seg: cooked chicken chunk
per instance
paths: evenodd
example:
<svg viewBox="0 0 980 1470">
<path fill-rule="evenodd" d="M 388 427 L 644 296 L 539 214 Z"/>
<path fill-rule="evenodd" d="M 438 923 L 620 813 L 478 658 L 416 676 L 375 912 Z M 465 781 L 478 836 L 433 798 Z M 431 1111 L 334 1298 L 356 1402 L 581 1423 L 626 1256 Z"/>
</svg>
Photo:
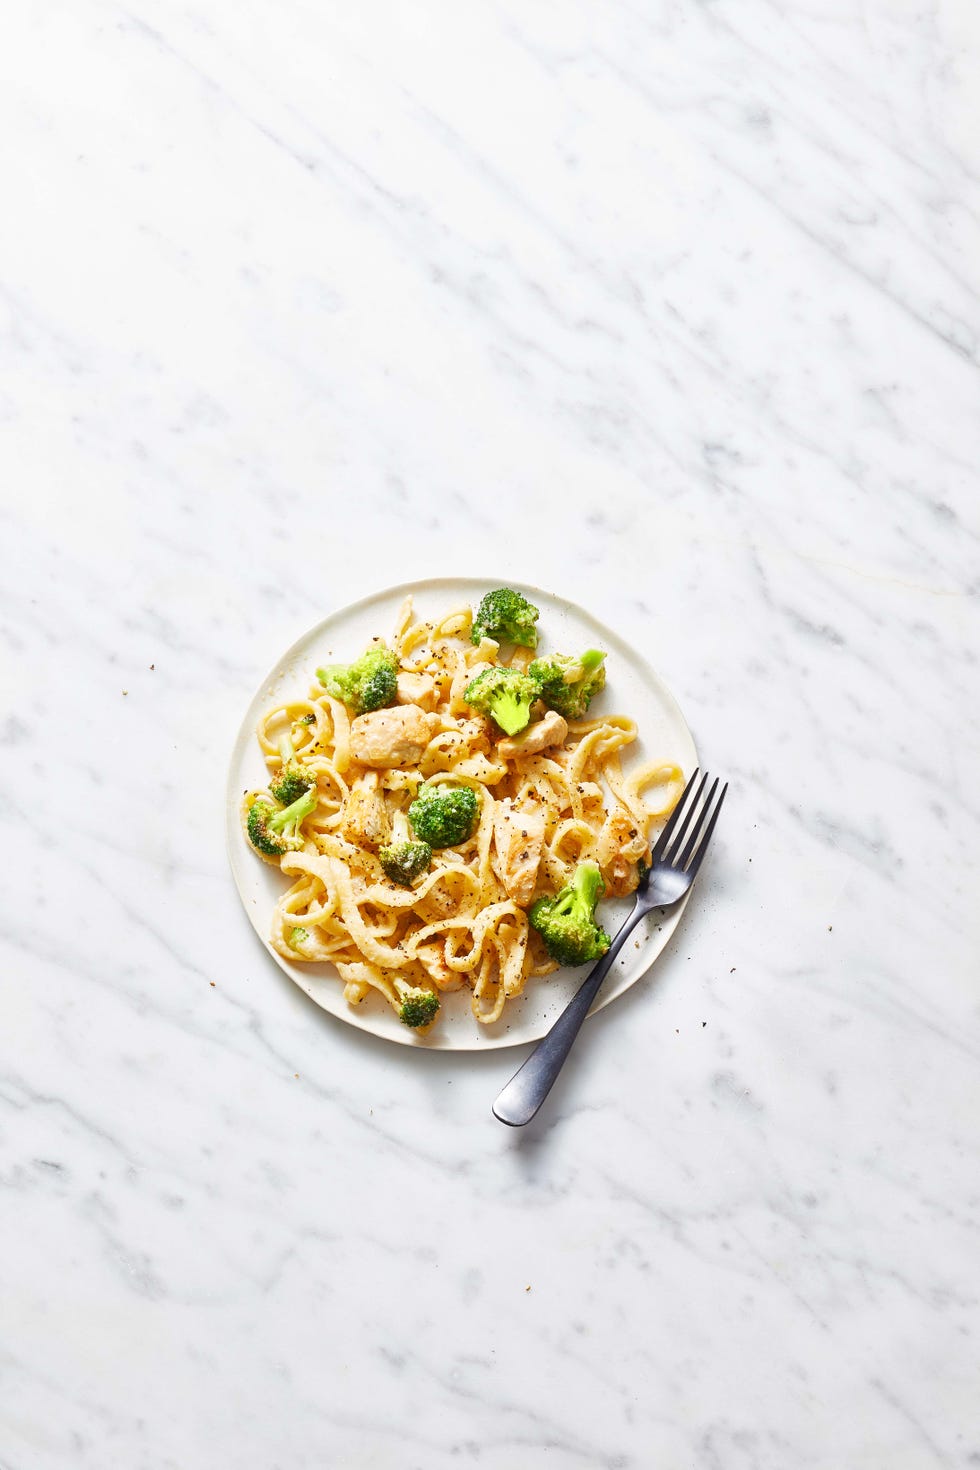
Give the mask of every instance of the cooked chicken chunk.
<svg viewBox="0 0 980 1470">
<path fill-rule="evenodd" d="M 339 829 L 340 835 L 350 842 L 361 847 L 377 848 L 388 841 L 390 836 L 390 825 L 383 797 L 380 788 L 380 778 L 376 771 L 368 771 L 354 781 L 344 805 Z"/>
<path fill-rule="evenodd" d="M 599 834 L 596 851 L 596 858 L 606 884 L 606 896 L 621 897 L 635 891 L 638 879 L 637 863 L 647 853 L 647 843 L 643 832 L 632 815 L 623 806 L 616 806 L 607 818 Z"/>
<path fill-rule="evenodd" d="M 555 711 L 549 710 L 541 719 L 534 722 L 517 736 L 503 739 L 498 743 L 497 752 L 501 759 L 511 759 L 520 754 L 526 755 L 539 753 L 546 749 L 562 743 L 566 738 L 568 731 L 567 721 Z"/>
<path fill-rule="evenodd" d="M 415 705 L 426 711 L 433 711 L 438 701 L 439 693 L 435 680 L 428 675 L 408 672 L 402 672 L 397 675 L 397 699 L 401 705 Z"/>
<path fill-rule="evenodd" d="M 526 907 L 530 902 L 534 894 L 545 835 L 545 819 L 543 814 L 524 810 L 514 810 L 508 801 L 498 804 L 494 821 L 494 842 L 499 862 L 500 876 L 507 894 L 514 902 Z"/>
<path fill-rule="evenodd" d="M 440 989 L 448 992 L 460 989 L 463 984 L 462 974 L 449 968 L 445 962 L 442 944 L 419 944 L 416 950 L 416 957 Z"/>
<path fill-rule="evenodd" d="M 426 713 L 416 705 L 408 704 L 381 709 L 358 716 L 352 721 L 350 729 L 350 747 L 353 760 L 367 766 L 381 769 L 417 764 L 429 741 L 432 729 L 438 725 L 438 717 Z"/>
</svg>

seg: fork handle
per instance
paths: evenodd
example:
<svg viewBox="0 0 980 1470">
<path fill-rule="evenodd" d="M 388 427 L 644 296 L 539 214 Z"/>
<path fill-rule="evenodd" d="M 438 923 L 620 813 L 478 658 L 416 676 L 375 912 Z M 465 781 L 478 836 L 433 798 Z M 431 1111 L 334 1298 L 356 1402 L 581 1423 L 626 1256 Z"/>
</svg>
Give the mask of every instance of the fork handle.
<svg viewBox="0 0 980 1470">
<path fill-rule="evenodd" d="M 571 1001 L 494 1102 L 492 1111 L 501 1122 L 514 1127 L 522 1126 L 532 1119 L 551 1089 L 602 983 L 630 933 L 647 910 L 638 903 L 612 942 L 608 951 L 598 962 Z"/>
</svg>

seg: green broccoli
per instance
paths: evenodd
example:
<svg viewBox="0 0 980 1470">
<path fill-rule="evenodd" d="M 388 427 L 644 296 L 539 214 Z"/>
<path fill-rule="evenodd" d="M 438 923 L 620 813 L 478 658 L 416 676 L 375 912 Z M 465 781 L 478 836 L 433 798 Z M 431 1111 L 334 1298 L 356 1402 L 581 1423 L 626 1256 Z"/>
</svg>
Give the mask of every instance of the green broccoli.
<svg viewBox="0 0 980 1470">
<path fill-rule="evenodd" d="M 398 1009 L 398 1015 L 403 1024 L 413 1029 L 423 1028 L 431 1024 L 440 1008 L 440 997 L 432 990 L 412 985 L 404 980 L 393 976 L 393 982 L 401 1003 Z"/>
<path fill-rule="evenodd" d="M 279 743 L 280 758 L 282 763 L 279 771 L 269 783 L 269 789 L 276 800 L 286 806 L 297 800 L 306 792 L 315 788 L 317 784 L 317 774 L 297 760 L 291 738 L 287 735 Z"/>
<path fill-rule="evenodd" d="M 478 821 L 480 800 L 475 790 L 467 786 L 457 785 L 441 785 L 424 783 L 419 788 L 416 798 L 408 808 L 408 816 L 417 838 L 433 848 L 442 848 L 459 845 L 471 837 Z"/>
<path fill-rule="evenodd" d="M 395 700 L 398 663 L 394 653 L 382 643 L 371 647 L 357 660 L 349 666 L 335 665 L 317 669 L 317 677 L 329 694 L 342 702 L 357 715 L 389 705 Z"/>
<path fill-rule="evenodd" d="M 310 937 L 309 932 L 306 928 L 298 926 L 292 928 L 288 936 L 287 941 L 290 947 L 297 950 L 301 950 L 303 946 Z"/>
<path fill-rule="evenodd" d="M 541 934 L 549 955 L 561 965 L 577 966 L 599 958 L 609 949 L 610 937 L 594 921 L 595 908 L 604 890 L 604 883 L 598 866 L 593 861 L 579 864 L 571 882 L 554 897 L 542 897 L 536 900 L 529 912 L 529 921 Z"/>
<path fill-rule="evenodd" d="M 517 592 L 507 588 L 499 588 L 486 594 L 480 603 L 473 621 L 471 636 L 473 644 L 479 644 L 483 637 L 488 637 L 498 642 L 509 642 L 531 648 L 537 647 L 538 632 L 535 624 L 540 611 Z"/>
<path fill-rule="evenodd" d="M 535 660 L 529 665 L 528 674 L 536 682 L 539 696 L 547 705 L 568 719 L 580 719 L 585 716 L 592 698 L 605 686 L 604 652 L 592 649 L 587 651 L 577 658 L 556 654 Z"/>
<path fill-rule="evenodd" d="M 398 812 L 394 817 L 391 843 L 380 848 L 379 859 L 386 875 L 392 882 L 408 888 L 429 868 L 433 850 L 428 842 L 412 840 L 408 820 L 404 813 Z"/>
<path fill-rule="evenodd" d="M 316 809 L 318 801 L 317 791 L 311 789 L 285 808 L 277 808 L 269 801 L 262 797 L 257 798 L 248 811 L 247 820 L 247 835 L 253 846 L 260 852 L 270 856 L 278 856 L 287 852 L 301 849 L 304 841 L 299 830 L 301 822 Z"/>
<path fill-rule="evenodd" d="M 504 667 L 492 667 L 482 671 L 464 688 L 463 699 L 481 713 L 491 716 L 506 734 L 513 736 L 529 724 L 531 705 L 538 696 L 537 683 L 525 673 Z"/>
</svg>

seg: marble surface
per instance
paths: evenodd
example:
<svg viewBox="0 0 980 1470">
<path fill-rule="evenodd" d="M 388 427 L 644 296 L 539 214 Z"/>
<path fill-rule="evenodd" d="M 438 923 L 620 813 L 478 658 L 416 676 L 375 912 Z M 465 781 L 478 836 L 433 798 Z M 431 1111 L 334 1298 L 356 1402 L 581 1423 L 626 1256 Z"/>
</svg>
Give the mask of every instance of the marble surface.
<svg viewBox="0 0 980 1470">
<path fill-rule="evenodd" d="M 487 4 L 41 0 L 7 11 L 1 55 L 0 436 L 4 575 L 0 599 L 4 803 L 0 1460 L 3 1470 L 293 1470 L 297 1467 L 670 1470 L 923 1470 L 980 1465 L 978 1217 L 978 453 L 980 449 L 980 24 L 970 0 Z M 722 829 L 675 942 L 645 982 L 591 1022 L 544 1114 L 522 1135 L 497 1125 L 488 1104 L 522 1054 L 422 1055 L 359 1034 L 316 1010 L 272 965 L 242 914 L 222 845 L 225 765 L 243 709 L 278 653 L 329 610 L 388 583 L 456 570 L 539 583 L 582 601 L 645 651 L 680 699 L 706 761 L 733 781 Z"/>
</svg>

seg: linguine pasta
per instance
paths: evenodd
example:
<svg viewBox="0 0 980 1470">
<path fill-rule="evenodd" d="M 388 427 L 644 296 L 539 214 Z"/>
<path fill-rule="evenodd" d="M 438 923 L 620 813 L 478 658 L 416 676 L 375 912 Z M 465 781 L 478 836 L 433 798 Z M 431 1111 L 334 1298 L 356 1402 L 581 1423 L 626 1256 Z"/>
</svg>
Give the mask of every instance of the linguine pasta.
<svg viewBox="0 0 980 1470">
<path fill-rule="evenodd" d="M 624 773 L 620 753 L 637 738 L 636 724 L 620 714 L 568 722 L 549 711 L 512 740 L 463 701 L 463 691 L 480 670 L 502 663 L 499 645 L 488 638 L 472 644 L 473 609 L 459 606 L 435 622 L 417 621 L 410 596 L 400 609 L 390 645 L 398 660 L 397 704 L 376 714 L 412 722 L 418 758 L 399 764 L 367 764 L 347 707 L 316 683 L 306 695 L 270 708 L 258 723 L 258 740 L 271 775 L 280 767 L 283 737 L 288 737 L 298 761 L 316 776 L 316 806 L 301 823 L 302 849 L 267 858 L 292 881 L 275 906 L 270 938 L 276 950 L 291 961 L 328 962 L 339 972 L 347 1002 L 358 1005 L 374 989 L 398 1009 L 400 983 L 443 992 L 467 988 L 476 1021 L 490 1025 L 527 983 L 557 969 L 527 918 L 534 897 L 562 889 L 583 859 L 598 862 L 609 897 L 635 890 L 651 823 L 670 814 L 683 788 L 683 773 L 674 763 L 652 763 Z M 378 855 L 397 813 L 406 811 L 422 781 L 471 786 L 480 796 L 478 824 L 468 842 L 434 851 L 430 867 L 411 889 L 388 879 Z M 518 647 L 506 665 L 523 671 L 535 654 Z M 243 817 L 264 792 L 250 791 L 243 798 Z"/>
</svg>

